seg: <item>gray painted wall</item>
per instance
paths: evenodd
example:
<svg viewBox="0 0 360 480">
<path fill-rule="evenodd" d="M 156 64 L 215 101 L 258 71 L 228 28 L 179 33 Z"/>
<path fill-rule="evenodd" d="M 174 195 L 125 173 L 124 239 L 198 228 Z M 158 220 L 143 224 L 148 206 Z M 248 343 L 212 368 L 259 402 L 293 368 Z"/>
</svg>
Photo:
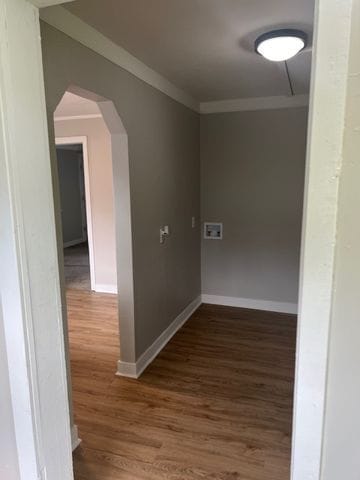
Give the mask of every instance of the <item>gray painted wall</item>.
<svg viewBox="0 0 360 480">
<path fill-rule="evenodd" d="M 202 221 L 223 222 L 223 240 L 202 240 L 202 291 L 206 294 L 293 303 L 297 303 L 304 174 L 306 141 L 307 108 L 288 109 L 201 115 L 201 183 Z"/>
<path fill-rule="evenodd" d="M 42 24 L 42 45 L 47 106 L 50 119 L 63 94 L 69 85 L 75 85 L 96 93 L 113 101 L 128 133 L 132 210 L 133 234 L 136 339 L 136 357 L 140 356 L 188 304 L 200 294 L 200 252 L 199 227 L 191 229 L 191 216 L 200 217 L 199 124 L 199 115 L 146 84 L 129 73 L 46 24 Z M 169 224 L 172 232 L 165 245 L 159 245 L 159 227 Z"/>
<path fill-rule="evenodd" d="M 82 209 L 82 203 L 80 182 L 84 183 L 83 175 L 80 170 L 79 165 L 79 152 L 62 148 L 57 148 L 57 161 L 59 184 L 61 203 L 61 212 L 63 239 L 64 244 L 82 239 L 84 234 L 83 230 Z"/>
</svg>

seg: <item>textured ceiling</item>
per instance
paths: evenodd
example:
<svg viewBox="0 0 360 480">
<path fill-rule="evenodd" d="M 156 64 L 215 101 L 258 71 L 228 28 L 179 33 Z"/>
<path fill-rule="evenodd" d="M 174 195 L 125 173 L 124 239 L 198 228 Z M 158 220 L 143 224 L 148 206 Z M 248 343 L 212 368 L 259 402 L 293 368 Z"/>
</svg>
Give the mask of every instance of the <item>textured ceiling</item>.
<svg viewBox="0 0 360 480">
<path fill-rule="evenodd" d="M 207 101 L 264 96 L 289 95 L 289 85 L 283 64 L 271 63 L 253 52 L 253 42 L 259 34 L 277 27 L 288 27 L 301 28 L 309 34 L 311 39 L 313 20 L 314 0 L 79 0 L 65 5 L 67 9 L 95 28 L 149 66 L 200 101 Z M 299 94 L 308 93 L 311 61 L 311 49 L 310 47 L 288 62 L 289 71 L 295 93 Z"/>
</svg>

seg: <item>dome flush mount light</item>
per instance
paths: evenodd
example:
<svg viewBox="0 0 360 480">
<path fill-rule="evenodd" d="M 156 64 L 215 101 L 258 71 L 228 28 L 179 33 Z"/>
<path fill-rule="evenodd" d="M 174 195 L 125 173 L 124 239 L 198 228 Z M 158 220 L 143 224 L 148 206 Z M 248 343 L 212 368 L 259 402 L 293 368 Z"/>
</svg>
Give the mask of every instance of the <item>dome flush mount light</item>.
<svg viewBox="0 0 360 480">
<path fill-rule="evenodd" d="M 287 60 L 298 54 L 301 50 L 305 49 L 307 37 L 304 31 L 292 29 L 281 29 L 279 30 L 274 30 L 263 34 L 256 39 L 255 44 L 255 51 L 268 60 L 278 62 Z"/>
</svg>

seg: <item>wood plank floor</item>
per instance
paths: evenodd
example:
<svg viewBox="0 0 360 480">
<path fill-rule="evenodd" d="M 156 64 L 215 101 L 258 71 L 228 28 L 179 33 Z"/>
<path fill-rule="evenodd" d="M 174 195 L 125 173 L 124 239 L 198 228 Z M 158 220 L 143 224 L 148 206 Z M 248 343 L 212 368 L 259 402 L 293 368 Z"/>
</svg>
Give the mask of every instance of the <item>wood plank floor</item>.
<svg viewBox="0 0 360 480">
<path fill-rule="evenodd" d="M 291 421 L 295 347 L 296 317 L 289 315 L 203 305 L 175 336 L 138 381 L 114 376 L 118 354 L 118 343 L 116 313 L 117 301 L 115 296 L 73 290 L 68 292 L 69 327 L 75 420 L 83 442 L 74 455 L 75 480 L 215 480 L 289 480 Z"/>
</svg>

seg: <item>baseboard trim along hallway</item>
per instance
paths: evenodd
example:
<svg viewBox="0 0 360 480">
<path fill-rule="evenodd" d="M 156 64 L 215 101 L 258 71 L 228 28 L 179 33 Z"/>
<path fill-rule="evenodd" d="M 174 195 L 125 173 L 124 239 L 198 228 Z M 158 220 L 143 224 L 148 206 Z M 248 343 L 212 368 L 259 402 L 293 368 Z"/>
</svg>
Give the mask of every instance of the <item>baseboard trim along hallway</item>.
<svg viewBox="0 0 360 480">
<path fill-rule="evenodd" d="M 78 429 L 77 425 L 73 424 L 71 427 L 71 437 L 72 451 L 74 451 L 80 444 L 82 440 L 79 437 L 78 433 Z"/>
<path fill-rule="evenodd" d="M 202 303 L 250 309 L 289 314 L 297 314 L 297 304 L 293 303 L 279 302 L 252 299 L 248 299 L 237 297 L 232 297 L 203 294 L 198 297 L 185 308 L 168 327 L 139 358 L 136 363 L 130 363 L 119 360 L 116 375 L 134 378 L 139 378 L 142 373 L 146 369 L 175 334 L 185 323 Z"/>
<path fill-rule="evenodd" d="M 292 314 L 297 314 L 298 308 L 297 303 L 276 302 L 272 301 L 234 297 L 223 296 L 203 294 L 201 295 L 202 303 L 210 304 L 227 306 L 243 308 L 249 309 L 262 310 L 272 312 Z"/>
<path fill-rule="evenodd" d="M 133 378 L 139 378 L 142 373 L 146 368 L 155 358 L 169 341 L 199 307 L 202 302 L 201 296 L 199 296 L 188 305 L 175 319 L 153 343 L 139 358 L 136 363 L 130 363 L 119 360 L 118 363 L 117 375 Z"/>
<path fill-rule="evenodd" d="M 116 294 L 118 293 L 117 289 L 117 285 L 96 284 L 95 284 L 94 291 L 98 293 L 103 293 Z"/>
</svg>

